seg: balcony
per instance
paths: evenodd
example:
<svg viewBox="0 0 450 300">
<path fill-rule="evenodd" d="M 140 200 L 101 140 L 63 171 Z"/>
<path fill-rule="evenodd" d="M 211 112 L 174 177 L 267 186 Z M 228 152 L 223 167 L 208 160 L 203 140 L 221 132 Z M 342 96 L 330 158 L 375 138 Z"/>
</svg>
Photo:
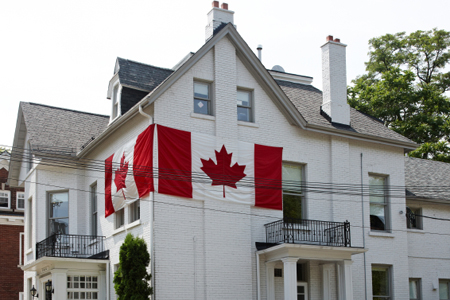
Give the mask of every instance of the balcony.
<svg viewBox="0 0 450 300">
<path fill-rule="evenodd" d="M 108 258 L 108 251 L 105 251 L 104 246 L 104 236 L 77 235 L 61 234 L 55 234 L 36 244 L 36 260 L 43 257 L 52 257 L 75 258 L 84 258 L 101 259 Z"/>
<path fill-rule="evenodd" d="M 344 222 L 335 222 L 301 219 L 285 219 L 266 224 L 265 223 L 266 235 L 266 244 L 280 244 L 284 243 L 299 244 L 304 244 L 339 247 L 351 247 L 350 223 L 348 221 Z"/>
</svg>

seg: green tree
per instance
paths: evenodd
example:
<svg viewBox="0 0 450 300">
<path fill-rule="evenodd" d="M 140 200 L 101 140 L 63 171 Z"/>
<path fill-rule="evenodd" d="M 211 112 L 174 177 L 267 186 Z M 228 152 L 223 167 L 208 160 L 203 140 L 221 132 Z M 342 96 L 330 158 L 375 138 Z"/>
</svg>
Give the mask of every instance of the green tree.
<svg viewBox="0 0 450 300">
<path fill-rule="evenodd" d="M 151 279 L 151 275 L 146 271 L 150 261 L 150 256 L 147 250 L 147 246 L 145 242 L 142 238 L 136 237 L 129 233 L 126 237 L 124 242 L 120 248 L 119 259 L 120 264 L 118 269 L 114 275 L 114 287 L 119 300 L 147 300 L 152 293 L 153 295 L 153 289 L 149 285 L 148 281 Z"/>
<path fill-rule="evenodd" d="M 348 103 L 353 107 L 363 112 L 378 118 L 387 126 L 399 133 L 420 144 L 419 148 L 409 153 L 410 156 L 436 160 L 450 162 L 450 150 L 449 146 L 450 138 L 450 99 L 446 94 L 450 89 L 450 72 L 445 72 L 450 64 L 450 32 L 434 29 L 429 31 L 417 31 L 407 35 L 403 32 L 374 38 L 369 41 L 369 60 L 366 64 L 367 73 L 354 79 L 348 90 Z"/>
</svg>

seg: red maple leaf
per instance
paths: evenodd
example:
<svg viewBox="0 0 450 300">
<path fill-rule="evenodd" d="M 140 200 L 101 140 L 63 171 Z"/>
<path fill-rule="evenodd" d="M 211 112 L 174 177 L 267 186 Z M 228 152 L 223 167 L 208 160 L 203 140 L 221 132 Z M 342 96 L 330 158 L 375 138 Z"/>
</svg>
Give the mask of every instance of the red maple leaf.
<svg viewBox="0 0 450 300">
<path fill-rule="evenodd" d="M 207 161 L 201 158 L 202 165 L 204 166 L 200 168 L 212 179 L 212 185 L 223 185 L 223 196 L 225 199 L 225 186 L 236 188 L 236 183 L 246 176 L 244 172 L 246 166 L 235 163 L 231 168 L 231 161 L 232 153 L 228 153 L 224 145 L 223 145 L 219 153 L 215 149 L 215 152 L 217 163 L 216 165 L 211 158 Z"/>
<path fill-rule="evenodd" d="M 119 170 L 118 168 L 115 172 L 115 177 L 114 182 L 117 188 L 117 192 L 118 191 L 123 188 L 126 188 L 125 181 L 127 174 L 128 170 L 128 166 L 129 162 L 124 163 L 125 161 L 125 151 L 121 159 Z"/>
</svg>

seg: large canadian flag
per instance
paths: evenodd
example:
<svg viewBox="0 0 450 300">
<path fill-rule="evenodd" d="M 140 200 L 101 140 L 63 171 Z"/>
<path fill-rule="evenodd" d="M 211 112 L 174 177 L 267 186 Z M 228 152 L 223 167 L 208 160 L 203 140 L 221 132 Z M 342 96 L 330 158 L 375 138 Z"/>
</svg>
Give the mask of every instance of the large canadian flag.
<svg viewBox="0 0 450 300">
<path fill-rule="evenodd" d="M 121 147 L 112 155 L 105 160 L 105 217 L 107 217 L 127 204 L 135 201 L 145 196 L 154 190 L 153 171 L 153 150 L 154 124 L 152 124 L 134 139 L 130 141 Z"/>
<path fill-rule="evenodd" d="M 243 203 L 271 209 L 282 210 L 282 148 L 261 145 L 244 142 L 226 143 L 214 136 L 189 132 L 157 125 L 158 147 L 158 192 L 171 195 L 199 199 L 206 201 L 213 200 L 222 200 Z"/>
</svg>

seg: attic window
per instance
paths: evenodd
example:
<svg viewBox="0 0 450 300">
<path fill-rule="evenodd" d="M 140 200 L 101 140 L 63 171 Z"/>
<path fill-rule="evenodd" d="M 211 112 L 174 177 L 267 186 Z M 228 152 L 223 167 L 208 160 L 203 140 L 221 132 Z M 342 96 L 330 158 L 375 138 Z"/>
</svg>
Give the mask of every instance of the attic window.
<svg viewBox="0 0 450 300">
<path fill-rule="evenodd" d="M 120 88 L 120 84 L 118 83 L 114 85 L 113 91 L 111 99 L 112 99 L 112 109 L 111 120 L 115 119 L 117 117 L 121 114 L 120 107 L 120 91 L 119 93 Z"/>
</svg>

